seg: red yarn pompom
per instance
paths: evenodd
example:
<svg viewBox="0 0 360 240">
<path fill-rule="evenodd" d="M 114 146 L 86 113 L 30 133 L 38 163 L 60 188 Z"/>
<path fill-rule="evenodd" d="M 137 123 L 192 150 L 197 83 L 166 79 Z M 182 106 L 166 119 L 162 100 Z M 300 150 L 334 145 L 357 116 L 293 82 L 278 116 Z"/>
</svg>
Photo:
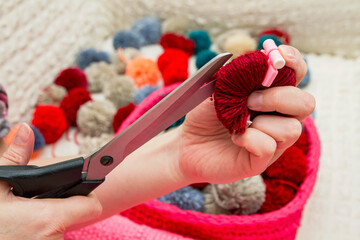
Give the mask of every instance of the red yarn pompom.
<svg viewBox="0 0 360 240">
<path fill-rule="evenodd" d="M 68 127 L 64 111 L 60 108 L 56 106 L 50 105 L 38 105 L 35 109 L 33 115 L 32 124 L 40 131 L 43 136 L 45 140 L 46 144 L 54 143 L 61 137 Z"/>
<path fill-rule="evenodd" d="M 112 125 L 113 127 L 113 131 L 116 132 L 124 120 L 128 117 L 130 113 L 134 110 L 135 106 L 133 103 L 131 103 L 127 105 L 119 108 L 114 116 Z"/>
<path fill-rule="evenodd" d="M 185 37 L 172 33 L 167 33 L 162 36 L 160 40 L 160 45 L 165 49 L 170 48 L 179 49 L 183 51 L 189 55 L 192 55 L 194 51 L 195 44 L 194 41 L 191 40 Z"/>
<path fill-rule="evenodd" d="M 291 201 L 295 196 L 298 190 L 298 187 L 290 182 L 283 180 L 269 179 L 265 179 L 264 181 L 266 185 L 266 192 L 265 201 L 262 205 L 258 213 L 265 213 L 273 211 L 281 208 Z"/>
<path fill-rule="evenodd" d="M 68 124 L 72 126 L 77 126 L 76 120 L 78 109 L 79 111 L 80 106 L 88 101 L 92 100 L 89 92 L 84 88 L 75 88 L 71 90 L 70 90 L 67 96 L 64 97 L 60 104 L 60 107 L 64 110 Z"/>
<path fill-rule="evenodd" d="M 295 146 L 302 150 L 305 155 L 307 155 L 307 154 L 309 150 L 309 142 L 307 134 L 304 132 L 302 132 L 299 138 L 294 145 Z"/>
<path fill-rule="evenodd" d="M 67 89 L 67 91 L 71 90 L 71 89 L 80 87 L 87 88 L 88 83 L 87 80 L 85 73 L 78 68 L 67 68 L 60 72 L 56 78 L 54 83 L 58 85 L 62 86 Z"/>
<path fill-rule="evenodd" d="M 268 67 L 267 58 L 262 52 L 258 51 L 252 53 L 246 54 L 236 58 L 224 66 L 216 73 L 215 77 L 217 81 L 215 86 L 214 97 L 215 108 L 217 113 L 218 118 L 229 131 L 230 133 L 237 132 L 244 132 L 246 128 L 248 114 L 253 117 L 256 113 L 247 108 L 247 104 L 248 96 L 254 91 L 264 89 L 262 82 L 265 76 Z M 278 70 L 278 74 L 271 87 L 278 86 L 286 86 L 288 85 L 295 86 L 296 82 L 295 74 L 293 70 L 287 67 Z"/>
<path fill-rule="evenodd" d="M 258 36 L 259 37 L 263 36 L 264 35 L 274 35 L 279 38 L 279 40 L 285 44 L 290 44 L 290 38 L 288 34 L 276 28 L 272 29 L 270 29 L 262 31 Z"/>
<path fill-rule="evenodd" d="M 158 65 L 164 81 L 164 85 L 167 86 L 174 83 L 178 82 L 182 82 L 187 79 L 188 75 L 188 67 L 189 55 L 182 51 L 181 50 L 168 48 L 163 53 L 158 59 Z"/>
<path fill-rule="evenodd" d="M 288 181 L 293 183 L 299 186 L 302 183 L 306 176 L 307 168 L 306 161 L 306 157 L 302 151 L 302 150 L 294 146 L 292 146 L 285 151 L 272 165 L 268 167 L 264 173 L 262 174 L 264 178 L 269 179 L 269 178 L 274 179 L 280 179 Z"/>
</svg>

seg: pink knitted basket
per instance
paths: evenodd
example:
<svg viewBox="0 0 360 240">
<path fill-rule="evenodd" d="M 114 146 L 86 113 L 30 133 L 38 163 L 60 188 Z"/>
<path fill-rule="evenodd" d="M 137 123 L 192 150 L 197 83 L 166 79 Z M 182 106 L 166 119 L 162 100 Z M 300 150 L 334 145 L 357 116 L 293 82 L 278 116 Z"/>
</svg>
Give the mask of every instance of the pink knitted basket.
<svg viewBox="0 0 360 240">
<path fill-rule="evenodd" d="M 300 223 L 303 208 L 313 189 L 315 182 L 319 164 L 320 150 L 320 143 L 317 131 L 312 118 L 308 117 L 304 122 L 310 146 L 307 156 L 307 176 L 293 200 L 279 210 L 263 214 L 258 214 L 242 216 L 234 215 L 212 215 L 199 212 L 187 211 L 182 210 L 175 206 L 155 200 L 150 201 L 135 207 L 126 211 L 121 214 L 138 223 L 145 224 L 149 226 L 174 232 L 190 237 L 198 239 L 282 239 L 294 239 Z M 123 123 L 118 132 L 123 130 L 164 97 L 168 93 L 177 87 L 178 83 L 158 90 L 150 95 L 141 103 Z"/>
</svg>

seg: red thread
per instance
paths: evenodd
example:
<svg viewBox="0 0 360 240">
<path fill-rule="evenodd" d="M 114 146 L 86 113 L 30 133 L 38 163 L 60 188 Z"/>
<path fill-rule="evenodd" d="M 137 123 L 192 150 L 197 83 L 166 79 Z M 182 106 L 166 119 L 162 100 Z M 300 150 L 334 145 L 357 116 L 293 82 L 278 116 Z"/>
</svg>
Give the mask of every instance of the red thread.
<svg viewBox="0 0 360 240">
<path fill-rule="evenodd" d="M 258 51 L 240 56 L 220 69 L 215 76 L 217 80 L 214 93 L 214 102 L 218 118 L 229 131 L 231 133 L 241 133 L 245 132 L 248 115 L 254 117 L 256 113 L 247 108 L 247 103 L 248 97 L 253 91 L 265 89 L 262 85 L 262 82 L 265 76 L 268 67 L 267 58 L 262 52 Z M 296 82 L 295 74 L 293 70 L 285 66 L 284 68 L 278 70 L 278 74 L 271 86 L 295 86 Z"/>
<path fill-rule="evenodd" d="M 78 128 L 74 133 L 74 140 L 75 144 L 79 146 L 80 144 L 78 140 L 78 135 L 80 132 L 80 131 Z"/>
<path fill-rule="evenodd" d="M 56 151 L 56 143 L 53 143 L 51 147 L 51 154 L 53 158 L 56 158 L 55 149 Z"/>
</svg>

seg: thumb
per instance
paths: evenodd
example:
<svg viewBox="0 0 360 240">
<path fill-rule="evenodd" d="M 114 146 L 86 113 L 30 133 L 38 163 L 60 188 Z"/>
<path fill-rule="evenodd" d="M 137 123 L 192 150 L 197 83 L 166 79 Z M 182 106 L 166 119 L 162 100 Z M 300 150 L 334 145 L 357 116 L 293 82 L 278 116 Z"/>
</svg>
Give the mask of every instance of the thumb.
<svg viewBox="0 0 360 240">
<path fill-rule="evenodd" d="M 26 165 L 30 158 L 33 150 L 34 142 L 34 137 L 33 133 L 31 129 L 27 124 L 23 123 L 20 126 L 14 138 L 9 147 L 0 158 L 0 165 Z M 4 191 L 9 189 L 9 185 L 0 181 L 0 193 Z"/>
</svg>

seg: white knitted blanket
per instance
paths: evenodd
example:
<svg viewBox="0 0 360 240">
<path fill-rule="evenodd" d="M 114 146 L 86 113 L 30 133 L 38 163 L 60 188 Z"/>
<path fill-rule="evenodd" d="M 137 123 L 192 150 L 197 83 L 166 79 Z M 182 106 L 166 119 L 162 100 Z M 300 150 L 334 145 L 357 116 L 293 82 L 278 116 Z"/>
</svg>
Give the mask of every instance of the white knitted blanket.
<svg viewBox="0 0 360 240">
<path fill-rule="evenodd" d="M 231 0 L 226 1 L 216 0 L 187 0 L 177 1 L 155 0 L 133 0 L 111 1 L 81 0 L 77 1 L 65 0 L 31 0 L 27 1 L 15 0 L 10 1 L 0 0 L 0 82 L 6 86 L 10 100 L 10 109 L 9 118 L 11 122 L 28 121 L 41 88 L 51 83 L 58 72 L 73 62 L 75 54 L 82 48 L 91 47 L 101 48 L 108 37 L 118 30 L 128 27 L 134 20 L 147 15 L 157 15 L 163 19 L 176 14 L 184 15 L 193 21 L 193 28 L 208 28 L 214 36 L 229 28 L 248 28 L 255 34 L 266 27 L 278 27 L 288 32 L 292 39 L 292 44 L 304 52 L 308 53 L 307 57 L 312 79 L 308 89 L 317 99 L 316 122 L 322 142 L 322 153 L 318 178 L 314 191 L 305 209 L 297 239 L 358 239 L 360 235 L 360 163 L 358 159 L 360 155 L 360 86 L 359 82 L 360 70 L 360 0 L 337 0 L 307 0 L 299 1 L 291 0 L 259 1 Z M 61 139 L 58 150 L 70 149 L 65 140 Z M 76 153 L 78 149 L 74 148 L 64 154 Z M 48 148 L 43 155 L 51 155 Z M 333 56 L 327 54 L 338 54 Z"/>
</svg>

